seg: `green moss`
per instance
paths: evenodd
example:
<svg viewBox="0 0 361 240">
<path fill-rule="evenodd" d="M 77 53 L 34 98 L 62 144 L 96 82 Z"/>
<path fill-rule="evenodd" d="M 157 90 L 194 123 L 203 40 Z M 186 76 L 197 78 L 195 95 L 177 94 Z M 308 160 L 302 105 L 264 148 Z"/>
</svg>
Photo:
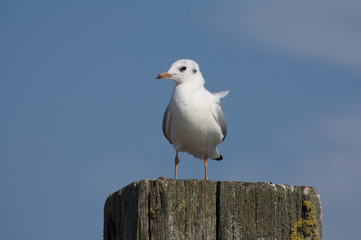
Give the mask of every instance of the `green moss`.
<svg viewBox="0 0 361 240">
<path fill-rule="evenodd" d="M 176 211 L 179 212 L 185 211 L 185 200 L 180 200 L 176 205 Z"/>
<path fill-rule="evenodd" d="M 290 240 L 305 240 L 306 238 L 312 240 L 321 240 L 320 235 L 318 232 L 317 224 L 316 219 L 316 212 L 313 203 L 310 201 L 305 201 L 304 200 L 302 210 L 303 208 L 303 218 L 301 218 L 293 224 L 292 232 L 291 232 L 290 236 Z"/>
<path fill-rule="evenodd" d="M 150 211 L 150 217 L 153 219 L 155 219 L 157 216 L 156 217 L 157 211 L 151 208 Z"/>
</svg>

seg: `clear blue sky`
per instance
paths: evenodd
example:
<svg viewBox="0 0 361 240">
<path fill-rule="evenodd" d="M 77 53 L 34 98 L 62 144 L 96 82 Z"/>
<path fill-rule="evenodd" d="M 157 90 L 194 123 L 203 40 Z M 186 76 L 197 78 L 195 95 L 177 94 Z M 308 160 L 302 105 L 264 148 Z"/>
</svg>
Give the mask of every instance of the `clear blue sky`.
<svg viewBox="0 0 361 240">
<path fill-rule="evenodd" d="M 316 187 L 322 199 L 324 230 L 324 240 L 359 239 L 361 208 L 361 1 L 340 1 L 317 2 L 307 0 L 302 2 L 218 1 L 110 1 L 20 1 L 0 1 L 0 238 L 9 240 L 22 239 L 101 239 L 103 228 L 103 206 L 109 194 L 134 181 L 160 177 L 173 177 L 174 151 L 161 132 L 162 116 L 175 84 L 169 80 L 155 80 L 155 75 L 168 70 L 173 62 L 181 58 L 189 58 L 198 61 L 209 91 L 232 90 L 223 102 L 229 129 L 227 139 L 220 147 L 224 160 L 208 162 L 208 172 L 210 180 L 265 181 L 281 184 L 308 185 Z M 203 178 L 203 163 L 184 153 L 180 157 L 178 176 L 183 179 Z"/>
</svg>

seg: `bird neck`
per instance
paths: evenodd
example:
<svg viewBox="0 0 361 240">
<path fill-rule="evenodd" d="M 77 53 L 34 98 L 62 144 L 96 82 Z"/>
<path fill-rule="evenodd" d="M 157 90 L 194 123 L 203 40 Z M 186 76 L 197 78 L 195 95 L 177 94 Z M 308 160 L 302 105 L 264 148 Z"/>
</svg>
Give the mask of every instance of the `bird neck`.
<svg viewBox="0 0 361 240">
<path fill-rule="evenodd" d="M 186 86 L 193 87 L 203 86 L 205 84 L 205 80 L 203 79 L 202 75 L 199 74 L 198 76 L 188 77 L 190 78 L 184 78 L 180 81 L 177 81 L 176 83 L 177 87 L 178 85 L 182 85 Z"/>
<path fill-rule="evenodd" d="M 194 80 L 193 78 L 193 81 L 185 82 L 177 84 L 176 88 L 183 88 L 193 91 L 199 90 L 197 89 L 204 87 L 204 83 L 206 82 L 202 79 L 202 82 L 200 79 Z"/>
</svg>

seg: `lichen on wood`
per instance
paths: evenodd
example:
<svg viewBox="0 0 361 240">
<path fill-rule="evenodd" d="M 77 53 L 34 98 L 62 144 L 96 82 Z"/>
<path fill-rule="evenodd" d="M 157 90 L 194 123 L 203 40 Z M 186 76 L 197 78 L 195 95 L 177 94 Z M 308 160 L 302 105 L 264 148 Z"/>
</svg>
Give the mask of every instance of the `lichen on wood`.
<svg viewBox="0 0 361 240">
<path fill-rule="evenodd" d="M 321 240 L 321 236 L 318 230 L 318 227 L 316 217 L 316 211 L 314 206 L 312 202 L 310 201 L 304 201 L 303 204 L 303 218 L 301 218 L 294 223 L 290 237 L 290 240 L 307 240 L 305 239 L 314 240 Z"/>
</svg>

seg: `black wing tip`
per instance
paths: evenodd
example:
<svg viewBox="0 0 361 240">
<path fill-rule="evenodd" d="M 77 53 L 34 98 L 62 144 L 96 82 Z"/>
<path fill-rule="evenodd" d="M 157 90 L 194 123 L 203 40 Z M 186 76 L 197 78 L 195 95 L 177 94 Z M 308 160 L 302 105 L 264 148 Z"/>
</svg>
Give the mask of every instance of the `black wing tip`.
<svg viewBox="0 0 361 240">
<path fill-rule="evenodd" d="M 220 157 L 213 159 L 219 161 L 223 160 L 223 156 L 221 154 Z"/>
</svg>

